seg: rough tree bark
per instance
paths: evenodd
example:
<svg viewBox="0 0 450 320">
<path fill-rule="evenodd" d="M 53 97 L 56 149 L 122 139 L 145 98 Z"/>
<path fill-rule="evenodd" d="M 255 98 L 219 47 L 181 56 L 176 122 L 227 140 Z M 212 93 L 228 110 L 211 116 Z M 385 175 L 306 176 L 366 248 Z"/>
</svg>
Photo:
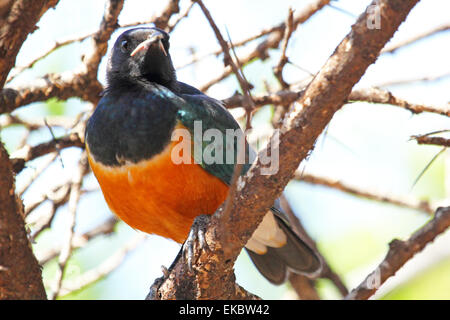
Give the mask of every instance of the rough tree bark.
<svg viewBox="0 0 450 320">
<path fill-rule="evenodd" d="M 10 159 L 2 143 L 0 143 L 0 275 L 0 299 L 45 299 L 46 295 L 42 281 L 41 270 L 33 254 L 24 224 L 22 202 L 15 196 L 14 176 Z M 34 1 L 14 1 L 9 8 L 2 13 L 2 24 L 0 28 L 0 89 L 4 86 L 8 73 L 15 63 L 16 57 L 23 43 L 27 37 L 34 29 L 41 16 L 50 8 L 57 4 L 59 0 L 38 0 Z"/>
<path fill-rule="evenodd" d="M 41 275 L 41 270 L 33 254 L 24 224 L 24 216 L 21 200 L 16 197 L 14 185 L 14 178 L 11 164 L 7 153 L 2 144 L 0 142 L 0 248 L 0 299 L 45 299 L 46 297 Z"/>
</svg>

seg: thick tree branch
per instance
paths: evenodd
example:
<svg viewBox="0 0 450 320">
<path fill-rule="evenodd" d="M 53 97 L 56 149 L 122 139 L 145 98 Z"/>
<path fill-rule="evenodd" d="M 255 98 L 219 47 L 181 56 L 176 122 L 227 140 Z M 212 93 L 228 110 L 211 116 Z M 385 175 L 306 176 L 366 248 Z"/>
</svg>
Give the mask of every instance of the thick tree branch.
<svg viewBox="0 0 450 320">
<path fill-rule="evenodd" d="M 46 295 L 42 280 L 41 270 L 33 254 L 24 223 L 23 206 L 21 200 L 16 197 L 13 171 L 9 157 L 2 143 L 0 141 L 0 299 L 45 299 Z M 29 33 L 33 31 L 37 22 L 46 11 L 57 4 L 58 0 L 37 0 L 32 2 L 28 1 L 15 1 L 8 9 L 8 14 L 2 13 L 5 18 L 0 28 L 0 88 L 3 88 L 8 74 L 15 62 L 16 56 Z"/>
<path fill-rule="evenodd" d="M 0 141 L 0 249 L 0 300 L 7 299 L 46 299 L 46 294 L 42 281 L 41 270 L 36 259 L 33 254 L 24 223 L 24 215 L 21 201 L 16 197 L 15 192 L 14 178 L 10 161 L 8 155 Z"/>
<path fill-rule="evenodd" d="M 32 1 L 21 0 L 13 2 L 5 22 L 0 26 L 0 89 L 4 86 L 8 73 L 15 63 L 16 57 L 22 45 L 29 33 L 33 32 L 36 24 L 40 18 L 50 7 L 54 7 L 58 2 L 58 0 L 40 0 Z"/>
<path fill-rule="evenodd" d="M 360 79 L 370 64 L 374 63 L 381 50 L 394 33 L 418 0 L 382 0 L 376 1 L 371 5 L 379 7 L 381 29 L 371 29 L 367 22 L 374 18 L 375 10 L 369 10 L 361 16 L 318 74 L 306 89 L 304 94 L 298 101 L 299 108 L 294 109 L 288 116 L 282 126 L 278 145 L 276 137 L 272 137 L 267 147 L 259 153 L 257 159 L 245 176 L 240 178 L 230 217 L 224 221 L 221 207 L 212 217 L 204 236 L 211 250 L 198 252 L 198 258 L 193 267 L 194 272 L 190 272 L 184 263 L 179 260 L 173 268 L 167 279 L 158 287 L 156 296 L 163 299 L 205 299 L 230 299 L 249 298 L 247 294 L 243 295 L 236 288 L 233 267 L 236 258 L 269 208 L 280 194 L 293 175 L 300 163 L 313 148 L 316 140 L 338 109 L 345 103 L 353 87 Z M 261 158 L 269 154 L 273 155 L 275 151 L 279 151 L 278 172 L 272 175 L 264 175 L 261 170 L 268 167 L 262 163 Z"/>
<path fill-rule="evenodd" d="M 373 272 L 367 276 L 365 280 L 346 297 L 347 300 L 364 299 L 368 299 L 375 293 L 379 286 L 392 276 L 409 260 L 417 253 L 421 251 L 426 245 L 430 243 L 440 234 L 446 231 L 450 226 L 450 207 L 442 207 L 438 208 L 433 219 L 423 227 L 417 231 L 406 241 L 394 240 L 389 243 L 389 250 L 385 258 Z"/>
</svg>

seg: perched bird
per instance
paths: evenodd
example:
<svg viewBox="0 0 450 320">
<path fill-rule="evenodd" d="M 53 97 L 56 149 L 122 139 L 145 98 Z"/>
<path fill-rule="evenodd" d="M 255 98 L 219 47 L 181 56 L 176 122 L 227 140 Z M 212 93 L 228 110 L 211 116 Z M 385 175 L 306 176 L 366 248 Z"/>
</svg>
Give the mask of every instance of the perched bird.
<svg viewBox="0 0 450 320">
<path fill-rule="evenodd" d="M 195 217 L 206 214 L 211 215 L 226 200 L 236 162 L 218 161 L 213 163 L 206 161 L 179 162 L 172 159 L 173 152 L 180 140 L 172 139 L 173 134 L 178 128 L 194 135 L 195 121 L 201 121 L 202 130 L 213 129 L 225 135 L 226 129 L 241 130 L 237 122 L 221 103 L 189 85 L 177 80 L 169 51 L 169 34 L 157 28 L 136 28 L 123 32 L 115 42 L 107 64 L 107 85 L 100 101 L 87 125 L 85 139 L 89 162 L 102 190 L 105 199 L 111 210 L 131 227 L 150 234 L 155 234 L 183 243 L 187 238 Z M 321 262 L 312 249 L 292 231 L 280 207 L 274 204 L 245 247 L 257 268 L 271 283 L 280 284 L 284 282 L 289 271 L 305 274 L 317 274 L 321 268 Z M 219 145 L 223 150 L 223 159 L 229 150 L 223 140 Z M 251 165 L 245 164 L 243 174 Z M 237 142 L 231 147 L 237 149 Z"/>
</svg>

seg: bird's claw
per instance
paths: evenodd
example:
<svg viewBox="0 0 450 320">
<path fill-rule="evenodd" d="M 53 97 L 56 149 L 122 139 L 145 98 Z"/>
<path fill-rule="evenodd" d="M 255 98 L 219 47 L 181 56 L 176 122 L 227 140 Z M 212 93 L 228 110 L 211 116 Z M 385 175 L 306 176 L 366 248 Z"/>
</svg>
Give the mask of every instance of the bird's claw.
<svg viewBox="0 0 450 320">
<path fill-rule="evenodd" d="M 210 215 L 200 215 L 195 218 L 192 226 L 188 236 L 183 246 L 183 257 L 188 268 L 192 273 L 192 267 L 198 258 L 195 254 L 196 245 L 199 250 L 209 250 L 209 248 L 206 241 L 205 234 L 207 226 L 210 220 Z"/>
</svg>

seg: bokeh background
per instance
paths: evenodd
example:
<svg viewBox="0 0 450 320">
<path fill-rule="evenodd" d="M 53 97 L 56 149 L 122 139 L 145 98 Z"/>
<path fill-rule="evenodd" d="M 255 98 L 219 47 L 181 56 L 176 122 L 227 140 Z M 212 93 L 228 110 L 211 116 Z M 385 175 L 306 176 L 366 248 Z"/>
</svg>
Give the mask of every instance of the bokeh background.
<svg viewBox="0 0 450 320">
<path fill-rule="evenodd" d="M 346 105 L 337 113 L 306 162 L 302 163 L 301 170 L 345 182 L 362 190 L 374 190 L 383 194 L 412 197 L 450 206 L 450 152 L 446 150 L 438 156 L 415 185 L 415 180 L 441 148 L 432 146 L 420 146 L 409 138 L 413 135 L 450 129 L 450 118 L 433 114 L 413 115 L 406 110 L 389 105 L 355 103 Z M 404 239 L 427 222 L 431 217 L 425 213 L 356 197 L 333 189 L 293 181 L 287 186 L 285 194 L 294 210 L 332 267 L 352 289 L 383 259 L 392 238 Z M 161 265 L 169 266 L 180 248 L 179 244 L 154 235 L 147 236 L 123 257 L 115 253 L 139 232 L 120 222 L 112 234 L 96 238 L 81 249 L 75 251 L 68 264 L 64 280 L 75 282 L 86 272 L 116 259 L 123 263 L 88 287 L 61 297 L 65 299 L 143 299 L 155 278 L 161 276 Z M 450 32 L 442 32 L 390 54 L 383 54 L 361 80 L 358 87 L 381 86 L 410 101 L 434 105 L 446 105 L 450 100 Z M 293 63 L 286 66 L 283 77 L 290 83 L 301 81 L 319 70 L 370 1 L 339 0 L 333 2 L 299 27 L 290 40 L 287 55 Z M 447 231 L 408 263 L 376 293 L 375 299 L 450 299 L 450 232 Z M 97 30 L 103 14 L 104 0 L 61 0 L 56 9 L 46 13 L 38 24 L 39 28 L 26 41 L 17 58 L 17 65 L 24 65 L 52 46 L 54 41 Z M 228 31 L 232 40 L 237 42 L 261 30 L 285 21 L 289 7 L 300 11 L 310 0 L 211 1 L 204 1 L 224 34 Z M 187 18 L 180 22 L 171 36 L 171 53 L 175 66 L 182 66 L 191 60 L 193 54 L 200 57 L 219 48 L 216 38 L 199 8 L 195 5 Z M 390 43 L 395 43 L 450 21 L 450 2 L 445 0 L 420 1 Z M 82 41 L 62 47 L 15 78 L 13 84 L 23 83 L 48 73 L 75 69 L 79 65 L 81 55 L 88 49 L 89 41 Z M 81 234 L 99 225 L 112 215 L 105 202 L 94 177 L 90 174 L 84 181 L 84 190 L 77 213 L 76 234 Z M 61 152 L 62 163 L 56 160 L 31 186 L 23 196 L 25 206 L 32 202 L 51 186 L 70 179 L 80 154 L 80 149 L 70 148 Z M 237 282 L 247 289 L 265 299 L 290 299 L 296 296 L 289 285 L 273 286 L 261 277 L 243 252 L 236 263 Z M 52 100 L 18 109 L 14 114 L 29 120 L 58 116 L 74 117 L 91 107 L 77 98 L 64 101 Z M 254 86 L 253 93 L 263 93 L 269 87 L 276 91 L 278 84 L 272 70 L 281 54 L 279 50 L 270 50 L 270 58 L 264 61 L 257 60 L 243 67 L 245 75 Z M 194 64 L 179 68 L 177 73 L 180 80 L 199 87 L 223 71 L 222 57 L 210 56 Z M 33 246 L 38 257 L 61 244 L 67 212 L 66 204 L 59 209 L 50 227 L 37 238 Z M 146 20 L 163 9 L 166 1 L 127 0 L 119 19 L 120 24 Z M 19 124 L 1 129 L 1 137 L 10 153 L 14 154 L 26 131 Z M 208 94 L 219 99 L 230 97 L 240 86 L 232 76 L 209 89 Z M 273 106 L 265 106 L 254 115 L 253 126 L 261 131 L 269 129 Z M 48 160 L 48 156 L 33 160 L 17 177 L 17 189 L 26 182 L 40 165 Z M 320 296 L 326 299 L 337 299 L 341 297 L 329 280 L 318 280 L 317 286 Z M 33 145 L 53 139 L 48 129 L 44 128 L 27 137 L 27 143 Z M 51 260 L 43 269 L 45 283 L 50 284 L 55 274 L 57 260 Z M 44 203 L 33 212 L 28 222 L 29 228 L 33 229 L 33 216 L 38 217 L 49 210 L 49 203 Z M 105 58 L 97 75 L 103 84 L 105 76 Z M 257 40 L 237 50 L 238 55 L 256 46 Z M 68 133 L 63 128 L 54 128 L 55 137 Z M 109 49 L 117 36 L 125 29 L 119 29 L 111 38 Z M 409 81 L 425 77 L 439 77 L 429 81 Z M 182 0 L 180 4 L 183 10 L 190 2 Z M 233 110 L 234 115 L 241 116 L 243 110 Z"/>
</svg>

